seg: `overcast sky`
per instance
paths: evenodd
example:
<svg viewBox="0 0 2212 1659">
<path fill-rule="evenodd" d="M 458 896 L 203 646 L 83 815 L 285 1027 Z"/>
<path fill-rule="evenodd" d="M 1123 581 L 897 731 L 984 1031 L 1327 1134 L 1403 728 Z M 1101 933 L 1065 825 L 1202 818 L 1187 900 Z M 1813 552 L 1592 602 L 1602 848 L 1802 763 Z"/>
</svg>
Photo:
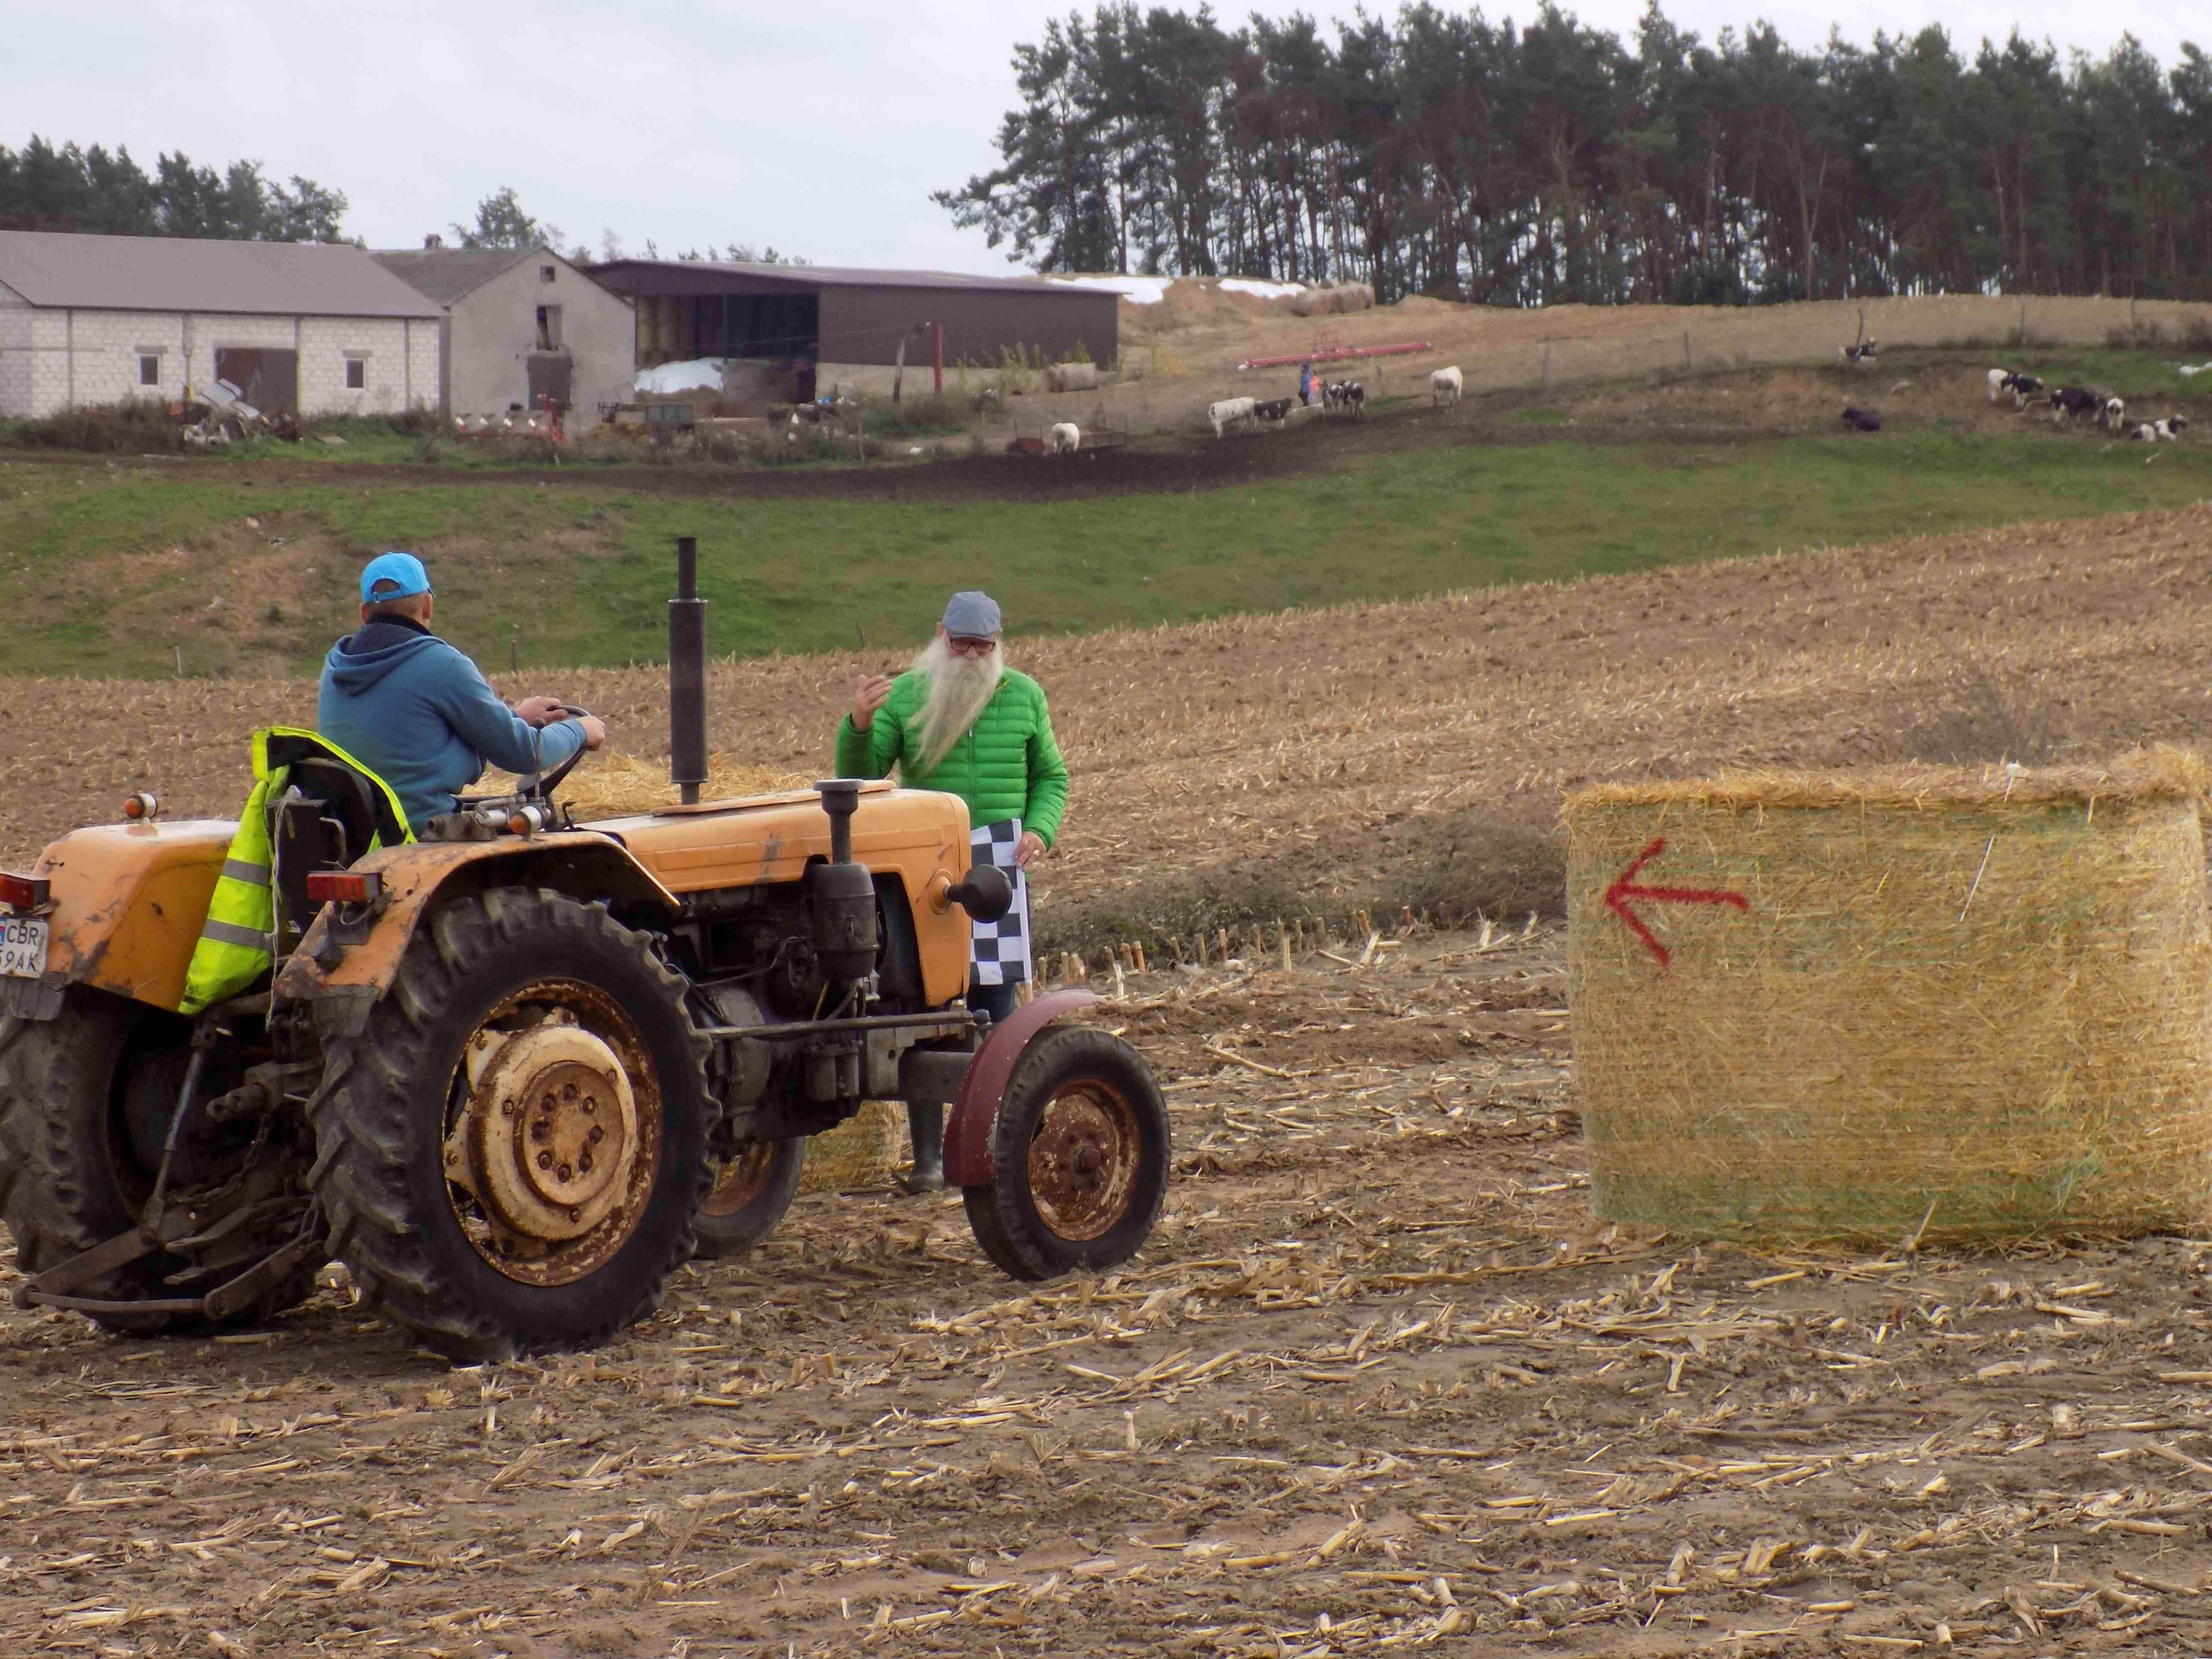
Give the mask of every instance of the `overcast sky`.
<svg viewBox="0 0 2212 1659">
<path fill-rule="evenodd" d="M 375 246 L 416 246 L 503 183 L 514 185 L 526 210 L 595 248 L 611 229 L 635 253 L 651 236 L 664 254 L 711 242 L 769 245 L 822 262 L 1006 272 L 980 233 L 956 231 L 928 195 L 989 168 L 999 118 L 1013 103 L 1011 49 L 1068 9 L 999 0 L 0 0 L 0 143 L 18 148 L 31 136 L 126 146 L 149 172 L 159 152 L 181 149 L 199 163 L 258 158 L 276 179 L 302 173 L 349 197 L 345 228 Z M 1856 43 L 1942 21 L 1962 51 L 2012 31 L 2101 56 L 2126 29 L 2170 66 L 2185 38 L 2212 45 L 2212 16 L 2200 0 L 2129 0 L 2107 7 L 2034 0 L 1857 0 L 1846 8 L 1806 0 L 1735 5 L 1726 0 L 1670 0 L 1668 15 L 1703 39 L 1764 16 L 1796 46 L 1817 48 L 1837 17 Z M 1630 33 L 1644 0 L 1594 0 L 1565 8 L 1588 26 Z M 1217 16 L 1352 15 L 1352 0 L 1217 6 Z M 1484 7 L 1492 21 L 1533 15 L 1532 3 Z"/>
</svg>

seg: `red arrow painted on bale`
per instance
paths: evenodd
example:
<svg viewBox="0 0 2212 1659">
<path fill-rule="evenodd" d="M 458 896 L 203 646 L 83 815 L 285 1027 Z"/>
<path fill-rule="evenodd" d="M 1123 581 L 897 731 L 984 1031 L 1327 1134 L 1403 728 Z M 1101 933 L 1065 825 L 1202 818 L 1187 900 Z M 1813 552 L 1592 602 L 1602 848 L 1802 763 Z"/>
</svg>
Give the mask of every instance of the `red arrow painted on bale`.
<svg viewBox="0 0 2212 1659">
<path fill-rule="evenodd" d="M 1730 905 L 1748 910 L 1747 896 L 1730 890 L 1645 886 L 1635 884 L 1635 878 L 1644 865 L 1665 851 L 1666 843 L 1664 836 L 1654 839 L 1605 890 L 1603 902 L 1653 954 L 1662 971 L 1668 966 L 1672 956 L 1632 908 L 1631 901 Z"/>
</svg>

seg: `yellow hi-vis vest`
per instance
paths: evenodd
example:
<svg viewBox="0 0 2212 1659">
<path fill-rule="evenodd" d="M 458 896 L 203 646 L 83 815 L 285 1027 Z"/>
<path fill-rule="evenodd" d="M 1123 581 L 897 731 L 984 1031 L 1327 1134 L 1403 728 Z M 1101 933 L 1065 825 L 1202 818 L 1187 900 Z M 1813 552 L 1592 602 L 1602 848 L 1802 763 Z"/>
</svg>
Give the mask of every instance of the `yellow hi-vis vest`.
<svg viewBox="0 0 2212 1659">
<path fill-rule="evenodd" d="M 189 965 L 180 1012 L 190 1016 L 243 992 L 272 966 L 275 911 L 272 878 L 271 805 L 283 798 L 291 763 L 311 756 L 334 760 L 355 770 L 372 785 L 377 822 L 368 851 L 414 840 L 404 810 L 391 787 L 337 746 L 308 731 L 279 726 L 256 732 L 252 741 L 255 784 L 248 797 L 212 896 L 207 917 Z"/>
</svg>

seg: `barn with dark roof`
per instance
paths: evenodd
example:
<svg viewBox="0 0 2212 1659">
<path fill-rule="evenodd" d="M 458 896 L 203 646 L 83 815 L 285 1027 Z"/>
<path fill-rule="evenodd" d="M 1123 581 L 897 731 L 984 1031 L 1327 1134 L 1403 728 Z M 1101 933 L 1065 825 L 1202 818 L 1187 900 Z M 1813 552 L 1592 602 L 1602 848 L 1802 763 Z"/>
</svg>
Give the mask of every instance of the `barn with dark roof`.
<svg viewBox="0 0 2212 1659">
<path fill-rule="evenodd" d="M 945 272 L 709 261 L 623 259 L 594 265 L 590 272 L 599 283 L 635 301 L 637 367 L 706 357 L 885 367 L 903 358 L 908 366 L 931 364 L 941 330 L 943 363 L 997 366 L 1009 350 L 1059 362 L 1085 356 L 1102 366 L 1113 362 L 1117 349 L 1116 295 L 1033 279 L 974 276 Z"/>
</svg>

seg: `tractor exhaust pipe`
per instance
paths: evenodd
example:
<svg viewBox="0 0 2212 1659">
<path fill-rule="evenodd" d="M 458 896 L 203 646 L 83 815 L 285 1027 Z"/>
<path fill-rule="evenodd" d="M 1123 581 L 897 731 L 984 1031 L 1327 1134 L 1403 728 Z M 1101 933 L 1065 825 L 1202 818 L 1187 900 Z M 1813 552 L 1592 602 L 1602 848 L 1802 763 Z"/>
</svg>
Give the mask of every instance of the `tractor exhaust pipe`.
<svg viewBox="0 0 2212 1659">
<path fill-rule="evenodd" d="M 671 779 L 679 790 L 682 805 L 696 805 L 708 775 L 705 720 L 706 600 L 698 596 L 696 538 L 686 536 L 676 539 L 678 594 L 670 603 L 670 663 Z"/>
</svg>

